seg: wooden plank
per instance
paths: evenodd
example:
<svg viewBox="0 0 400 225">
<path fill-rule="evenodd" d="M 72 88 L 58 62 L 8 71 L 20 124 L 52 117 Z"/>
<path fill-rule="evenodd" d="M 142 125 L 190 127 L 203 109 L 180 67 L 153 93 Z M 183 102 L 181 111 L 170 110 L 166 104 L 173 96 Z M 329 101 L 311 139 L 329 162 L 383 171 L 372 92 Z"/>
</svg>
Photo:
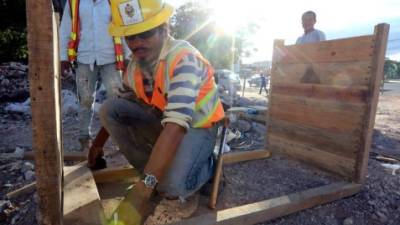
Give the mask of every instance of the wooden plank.
<svg viewBox="0 0 400 225">
<path fill-rule="evenodd" d="M 64 167 L 64 200 L 63 215 L 64 213 L 63 221 L 65 225 L 94 225 L 101 224 L 105 220 L 103 209 L 101 205 L 100 198 L 96 185 L 90 170 L 87 167 L 87 163 L 86 161 L 74 166 L 68 167 Z"/>
<path fill-rule="evenodd" d="M 347 87 L 368 86 L 370 81 L 371 65 L 370 59 L 365 61 L 357 61 L 334 63 L 316 63 L 312 62 L 308 63 L 284 64 L 277 64 L 274 71 L 271 72 L 275 78 L 275 84 L 279 84 L 283 83 L 287 84 L 304 83 L 312 83 Z"/>
<path fill-rule="evenodd" d="M 52 2 L 48 0 L 29 0 L 26 7 L 27 19 L 27 34 L 29 65 L 29 75 L 28 73 L 31 102 L 33 142 L 33 148 L 35 152 L 35 165 L 38 199 L 38 224 L 45 225 L 58 225 L 62 224 L 62 146 L 61 120 L 60 105 L 60 82 L 58 48 L 57 25 L 52 9 Z"/>
<path fill-rule="evenodd" d="M 128 190 L 131 186 L 132 184 L 131 183 L 119 182 L 115 182 L 111 183 L 105 183 L 97 184 L 99 195 L 100 193 L 101 202 L 104 212 L 106 218 L 111 218 L 113 214 L 121 202 L 125 197 L 128 192 Z"/>
<path fill-rule="evenodd" d="M 308 44 L 283 46 L 273 50 L 278 53 L 275 63 L 307 63 L 312 62 L 316 63 L 329 62 L 331 63 L 336 62 L 357 61 L 372 60 L 372 56 L 374 48 L 374 36 L 369 35 L 367 36 L 362 36 L 321 42 Z"/>
<path fill-rule="evenodd" d="M 271 96 L 271 100 L 274 104 L 277 103 L 281 103 L 293 105 L 306 105 L 307 107 L 314 108 L 318 110 L 322 108 L 331 111 L 339 111 L 343 112 L 347 114 L 351 113 L 359 115 L 364 115 L 367 107 L 365 103 L 358 103 L 348 102 L 333 100 L 326 100 L 316 99 L 300 96 L 290 95 L 286 95 L 274 93 Z"/>
<path fill-rule="evenodd" d="M 261 149 L 259 150 L 244 151 L 238 152 L 232 152 L 224 154 L 223 155 L 223 163 L 226 164 L 234 163 L 239 162 L 247 161 L 251 160 L 262 159 L 267 158 L 271 156 L 271 152 L 267 150 Z"/>
<path fill-rule="evenodd" d="M 299 96 L 317 99 L 324 100 L 334 100 L 342 102 L 365 103 L 369 95 L 369 91 L 368 88 L 360 87 L 352 87 L 352 88 L 336 86 L 325 85 L 307 84 L 278 84 L 272 83 L 271 87 L 272 85 L 273 94 L 279 94 L 286 95 Z"/>
<path fill-rule="evenodd" d="M 285 155 L 321 169 L 326 170 L 338 175 L 347 179 L 353 179 L 355 174 L 355 160 L 350 158 L 344 157 L 317 149 L 289 139 L 282 138 L 278 136 L 273 134 L 268 134 L 268 144 L 269 148 L 272 152 Z"/>
<path fill-rule="evenodd" d="M 120 168 L 107 168 L 99 170 L 93 171 L 92 173 L 96 183 L 98 184 L 102 183 L 115 182 L 127 182 L 131 183 L 136 182 L 140 180 L 140 174 L 137 170 L 132 167 L 124 167 Z"/>
<path fill-rule="evenodd" d="M 313 128 L 318 128 L 328 130 L 334 132 L 343 132 L 347 134 L 354 135 L 361 129 L 363 112 L 352 112 L 348 110 L 345 111 L 332 108 L 319 107 L 315 104 L 308 105 L 303 103 L 306 101 L 298 101 L 298 102 L 288 99 L 282 100 L 273 96 L 271 101 L 270 120 L 274 120 L 276 119 L 302 125 Z"/>
<path fill-rule="evenodd" d="M 360 191 L 362 185 L 353 183 L 337 182 L 332 184 L 310 189 L 300 192 L 262 201 L 240 206 L 214 212 L 178 222 L 172 225 L 239 225 L 254 224 L 263 222 L 286 215 L 319 205 L 327 203 L 349 196 L 353 195 Z"/>
<path fill-rule="evenodd" d="M 64 160 L 71 161 L 83 161 L 87 159 L 87 155 L 83 152 L 64 152 L 63 156 Z M 25 160 L 32 160 L 34 157 L 34 152 L 32 151 L 28 151 L 30 152 L 25 152 L 23 158 Z"/>
<path fill-rule="evenodd" d="M 365 182 L 367 170 L 369 153 L 372 140 L 372 136 L 375 120 L 376 111 L 378 102 L 379 93 L 379 89 L 381 82 L 383 78 L 383 74 L 384 62 L 387 44 L 388 35 L 389 31 L 389 24 L 380 24 L 375 26 L 375 30 L 374 34 L 375 38 L 374 49 L 374 53 L 372 65 L 372 75 L 371 82 L 369 86 L 371 95 L 370 93 L 368 100 L 368 104 L 369 106 L 363 122 L 364 125 L 363 130 L 363 137 L 362 141 L 363 145 L 360 150 L 357 161 L 356 170 L 356 176 L 355 181 L 361 183 Z"/>
<path fill-rule="evenodd" d="M 7 198 L 10 199 L 15 198 L 23 194 L 25 194 L 34 191 L 36 188 L 36 182 L 37 181 L 33 182 L 20 188 L 6 194 Z"/>
<path fill-rule="evenodd" d="M 341 156 L 355 160 L 357 155 L 357 150 L 360 146 L 360 135 L 349 135 L 345 133 L 336 132 L 320 129 L 308 127 L 280 120 L 274 119 L 269 122 L 270 129 L 269 134 L 282 138 L 294 141 L 310 147 L 331 153 L 336 155 Z"/>
</svg>

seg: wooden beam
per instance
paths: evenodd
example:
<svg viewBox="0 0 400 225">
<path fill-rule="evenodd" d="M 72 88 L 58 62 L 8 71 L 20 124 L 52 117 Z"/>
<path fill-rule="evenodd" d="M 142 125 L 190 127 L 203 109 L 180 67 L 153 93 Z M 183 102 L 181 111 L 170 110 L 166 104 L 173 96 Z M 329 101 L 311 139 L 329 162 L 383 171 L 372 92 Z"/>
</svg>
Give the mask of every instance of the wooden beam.
<svg viewBox="0 0 400 225">
<path fill-rule="evenodd" d="M 84 152 L 64 152 L 63 156 L 64 160 L 69 161 L 83 161 L 87 159 L 87 154 Z M 34 157 L 34 152 L 32 151 L 30 152 L 25 152 L 24 156 L 23 154 L 23 159 L 26 160 L 32 160 Z"/>
<path fill-rule="evenodd" d="M 135 182 L 139 180 L 140 173 L 135 169 L 132 167 L 125 167 L 123 168 L 109 168 L 93 171 L 93 176 L 97 184 L 101 183 L 114 182 L 122 182 L 120 181 L 127 182 Z"/>
<path fill-rule="evenodd" d="M 35 168 L 37 185 L 38 201 L 38 224 L 45 225 L 62 225 L 62 197 L 61 193 L 62 173 L 62 143 L 60 101 L 60 80 L 58 50 L 57 24 L 53 12 L 51 0 L 28 0 L 26 5 L 28 37 L 27 35 L 29 66 L 29 82 L 31 102 L 32 118 L 33 146 L 35 153 Z"/>
<path fill-rule="evenodd" d="M 374 126 L 377 107 L 379 95 L 379 90 L 381 82 L 383 78 L 384 64 L 388 35 L 390 26 L 387 24 L 378 24 L 375 28 L 375 33 L 374 31 L 375 39 L 374 52 L 372 62 L 372 67 L 371 72 L 372 76 L 370 84 L 370 95 L 368 99 L 367 105 L 368 105 L 365 115 L 363 123 L 363 129 L 362 146 L 360 150 L 357 158 L 356 171 L 355 181 L 361 183 L 365 181 L 367 169 L 369 153 L 372 140 L 372 135 Z"/>
<path fill-rule="evenodd" d="M 331 202 L 338 199 L 353 195 L 358 192 L 361 188 L 360 184 L 341 182 L 310 189 L 300 192 L 279 197 L 258 202 L 222 210 L 203 215 L 175 223 L 172 225 L 190 225 L 194 224 L 199 225 L 243 225 L 260 223 L 296 212 L 319 205 Z"/>
<path fill-rule="evenodd" d="M 100 198 L 94 179 L 90 170 L 87 166 L 87 162 L 85 161 L 77 165 L 69 167 L 64 167 L 64 203 L 63 212 L 64 216 L 63 219 L 64 225 L 101 225 L 105 220 L 103 209 L 101 205 Z"/>
<path fill-rule="evenodd" d="M 271 152 L 267 150 L 262 149 L 260 150 L 255 150 L 247 151 L 235 152 L 227 153 L 223 155 L 223 164 L 227 164 L 246 161 L 252 160 L 261 159 L 267 158 L 271 156 Z"/>
<path fill-rule="evenodd" d="M 23 194 L 25 194 L 34 191 L 36 187 L 36 182 L 33 182 L 20 188 L 6 194 L 7 198 L 10 199 L 15 198 Z"/>
<path fill-rule="evenodd" d="M 371 60 L 373 52 L 373 45 L 374 39 L 370 34 L 366 36 L 362 36 L 343 39 L 339 39 L 319 42 L 318 44 L 313 43 L 305 44 L 284 46 L 278 54 L 277 63 L 284 63 L 288 64 L 293 63 L 310 63 L 308 62 L 318 63 L 331 62 L 329 63 L 344 62 L 366 60 Z"/>
</svg>

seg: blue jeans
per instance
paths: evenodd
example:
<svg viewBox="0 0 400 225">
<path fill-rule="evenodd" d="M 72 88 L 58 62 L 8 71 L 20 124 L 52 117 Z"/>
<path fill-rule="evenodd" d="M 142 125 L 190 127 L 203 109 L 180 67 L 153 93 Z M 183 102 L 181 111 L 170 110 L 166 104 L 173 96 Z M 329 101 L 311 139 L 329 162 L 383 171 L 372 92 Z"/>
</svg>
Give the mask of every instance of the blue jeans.
<svg viewBox="0 0 400 225">
<path fill-rule="evenodd" d="M 132 165 L 142 172 L 148 160 L 153 147 L 162 129 L 160 122 L 161 120 L 161 114 L 154 113 L 153 109 L 138 103 L 120 98 L 115 99 L 109 99 L 104 102 L 100 110 L 100 119 L 102 124 L 108 131 L 114 143 L 118 145 L 120 150 Z M 184 198 L 190 195 L 196 191 L 212 177 L 214 171 L 213 156 L 213 152 L 216 141 L 217 131 L 217 127 L 203 129 L 198 129 L 192 128 L 187 131 L 177 151 L 174 159 L 164 177 L 157 186 L 158 192 L 164 192 L 170 196 L 179 196 Z"/>
<path fill-rule="evenodd" d="M 117 90 L 121 85 L 121 78 L 118 72 L 115 67 L 114 63 L 103 65 L 94 65 L 93 71 L 90 69 L 90 65 L 78 63 L 78 66 L 76 70 L 76 79 L 77 87 L 80 109 L 78 113 L 79 119 L 79 138 L 89 138 L 89 127 L 93 114 L 91 109 L 94 101 L 94 95 L 96 88 L 96 84 L 101 77 L 102 83 L 106 89 L 107 97 L 116 96 Z"/>
</svg>

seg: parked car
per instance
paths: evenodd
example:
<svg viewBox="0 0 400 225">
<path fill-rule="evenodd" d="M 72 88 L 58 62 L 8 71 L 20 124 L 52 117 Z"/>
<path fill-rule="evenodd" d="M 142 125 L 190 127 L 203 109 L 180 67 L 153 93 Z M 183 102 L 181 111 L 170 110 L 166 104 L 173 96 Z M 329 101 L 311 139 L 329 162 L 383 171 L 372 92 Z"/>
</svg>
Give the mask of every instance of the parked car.
<svg viewBox="0 0 400 225">
<path fill-rule="evenodd" d="M 232 72 L 233 71 L 227 70 L 217 70 L 215 73 L 215 79 L 218 86 L 219 87 L 224 89 L 227 90 L 231 88 L 235 89 L 237 91 L 241 89 L 241 85 L 239 75 Z"/>
</svg>

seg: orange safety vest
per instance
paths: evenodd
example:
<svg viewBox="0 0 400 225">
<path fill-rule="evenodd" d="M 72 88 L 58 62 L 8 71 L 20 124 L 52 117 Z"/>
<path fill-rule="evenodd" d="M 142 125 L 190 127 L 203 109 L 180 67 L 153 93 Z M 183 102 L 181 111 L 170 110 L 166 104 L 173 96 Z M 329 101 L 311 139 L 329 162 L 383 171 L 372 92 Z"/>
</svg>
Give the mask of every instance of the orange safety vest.
<svg viewBox="0 0 400 225">
<path fill-rule="evenodd" d="M 70 11 L 71 19 L 71 28 L 70 39 L 68 43 L 68 60 L 72 63 L 76 61 L 77 57 L 77 51 L 79 43 L 80 24 L 79 11 L 79 0 L 69 0 Z M 116 69 L 120 71 L 124 71 L 123 52 L 122 41 L 120 37 L 115 37 L 114 35 L 113 39 L 114 43 L 114 47 L 116 58 Z"/>
<path fill-rule="evenodd" d="M 220 99 L 212 103 L 210 102 L 214 96 L 218 94 L 216 85 L 214 79 L 214 71 L 210 63 L 197 52 L 193 52 L 190 48 L 183 47 L 176 51 L 170 59 L 166 60 L 160 60 L 159 64 L 158 64 L 155 76 L 155 82 L 152 97 L 148 98 L 144 92 L 143 79 L 142 73 L 138 67 L 136 67 L 132 74 L 124 73 L 124 79 L 125 83 L 129 83 L 129 75 L 134 76 L 134 90 L 138 98 L 143 100 L 146 103 L 164 111 L 167 104 L 167 98 L 165 92 L 166 83 L 170 84 L 168 80 L 172 79 L 174 70 L 176 66 L 185 55 L 193 53 L 207 66 L 207 76 L 206 81 L 200 88 L 199 94 L 195 102 L 195 111 L 199 110 L 207 104 L 213 104 L 210 111 L 201 120 L 194 123 L 191 127 L 198 128 L 209 128 L 215 123 L 223 119 L 225 115 Z"/>
</svg>

